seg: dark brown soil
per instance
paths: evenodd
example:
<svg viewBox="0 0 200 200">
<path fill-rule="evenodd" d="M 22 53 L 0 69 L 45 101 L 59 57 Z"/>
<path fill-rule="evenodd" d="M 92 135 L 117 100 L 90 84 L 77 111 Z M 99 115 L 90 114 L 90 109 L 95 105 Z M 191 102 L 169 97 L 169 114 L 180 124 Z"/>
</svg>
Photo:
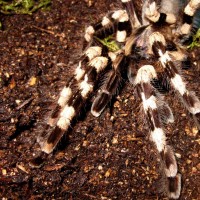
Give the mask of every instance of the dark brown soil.
<svg viewBox="0 0 200 200">
<path fill-rule="evenodd" d="M 130 84 L 126 84 L 121 93 L 99 118 L 95 118 L 88 112 L 77 121 L 67 135 L 62 140 L 53 154 L 47 155 L 41 168 L 32 168 L 28 163 L 40 154 L 40 148 L 36 140 L 38 133 L 43 129 L 50 110 L 67 78 L 72 75 L 73 64 L 78 58 L 82 49 L 83 33 L 86 26 L 96 21 L 116 5 L 110 0 L 100 0 L 89 7 L 86 0 L 53 0 L 51 11 L 39 11 L 32 15 L 13 15 L 9 16 L 1 15 L 0 18 L 4 28 L 0 33 L 0 199 L 68 199 L 72 200 L 87 199 L 118 199 L 123 200 L 134 199 L 167 199 L 161 192 L 163 183 L 159 171 L 159 164 L 154 146 L 148 140 L 148 129 L 143 128 L 143 118 L 140 112 L 139 103 L 133 94 L 133 89 Z M 199 154 L 200 156 L 199 138 L 192 119 L 181 105 L 172 92 L 166 95 L 175 115 L 175 123 L 166 130 L 169 143 L 175 150 L 180 173 L 182 174 L 182 186 L 181 199 L 195 200 L 200 199 L 200 178 L 199 173 L 200 167 Z M 200 74 L 196 67 L 183 72 L 185 78 L 189 83 L 189 87 L 200 96 L 199 86 Z M 199 63 L 198 49 L 196 55 Z M 89 110 L 85 106 L 85 111 Z"/>
</svg>

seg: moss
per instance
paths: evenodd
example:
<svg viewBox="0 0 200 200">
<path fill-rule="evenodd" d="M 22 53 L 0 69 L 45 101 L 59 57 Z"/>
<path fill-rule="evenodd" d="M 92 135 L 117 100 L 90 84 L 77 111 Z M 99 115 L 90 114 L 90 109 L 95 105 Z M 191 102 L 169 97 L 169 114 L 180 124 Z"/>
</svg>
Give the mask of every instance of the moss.
<svg viewBox="0 0 200 200">
<path fill-rule="evenodd" d="M 0 0 L 0 12 L 4 14 L 31 14 L 41 8 L 48 8 L 51 2 L 51 0 L 17 0 L 8 1 L 6 0 Z"/>
<path fill-rule="evenodd" d="M 192 49 L 196 47 L 200 47 L 200 27 L 197 32 L 193 37 L 193 41 L 192 42 L 188 47 L 190 49 Z"/>
<path fill-rule="evenodd" d="M 109 49 L 109 51 L 115 52 L 116 51 L 120 49 L 120 48 L 117 43 L 113 38 L 113 36 L 109 36 L 103 39 L 100 39 L 96 37 L 94 38 L 96 39 L 105 46 Z"/>
</svg>

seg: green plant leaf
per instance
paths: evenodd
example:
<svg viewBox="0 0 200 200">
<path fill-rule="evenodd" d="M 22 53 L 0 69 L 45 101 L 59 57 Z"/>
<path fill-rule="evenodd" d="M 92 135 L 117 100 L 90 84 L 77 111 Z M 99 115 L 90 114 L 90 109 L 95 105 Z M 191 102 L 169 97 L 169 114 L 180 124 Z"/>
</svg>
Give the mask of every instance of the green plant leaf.
<svg viewBox="0 0 200 200">
<path fill-rule="evenodd" d="M 187 46 L 189 47 L 186 48 L 192 49 L 196 47 L 200 47 L 200 27 L 197 32 L 193 37 L 193 40 L 191 44 Z"/>
<path fill-rule="evenodd" d="M 108 38 L 100 39 L 96 37 L 94 38 L 96 39 L 105 46 L 111 51 L 114 52 L 119 50 L 120 48 L 115 40 L 113 40 L 113 36 L 111 34 L 110 36 L 106 37 Z"/>
<path fill-rule="evenodd" d="M 31 14 L 41 8 L 46 8 L 50 5 L 51 1 L 52 0 L 14 0 L 10 1 L 4 0 L 0 0 L 0 12 L 4 14 Z"/>
</svg>

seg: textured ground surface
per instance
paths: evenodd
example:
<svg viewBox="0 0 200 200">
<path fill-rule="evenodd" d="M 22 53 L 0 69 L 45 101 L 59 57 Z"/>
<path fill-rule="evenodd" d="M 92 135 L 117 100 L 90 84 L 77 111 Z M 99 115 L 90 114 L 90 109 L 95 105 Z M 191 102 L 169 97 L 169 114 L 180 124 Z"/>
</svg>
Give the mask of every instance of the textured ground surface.
<svg viewBox="0 0 200 200">
<path fill-rule="evenodd" d="M 158 164 L 154 147 L 149 141 L 147 136 L 148 130 L 144 129 L 138 102 L 133 94 L 133 89 L 130 84 L 126 84 L 116 101 L 104 112 L 102 116 L 96 119 L 89 112 L 77 122 L 62 141 L 54 153 L 47 156 L 42 167 L 37 169 L 30 167 L 29 162 L 40 154 L 40 149 L 36 141 L 37 134 L 43 129 L 47 114 L 56 100 L 60 90 L 65 83 L 66 78 L 72 75 L 73 65 L 81 50 L 83 30 L 89 23 L 94 22 L 115 6 L 111 0 L 101 0 L 89 7 L 87 2 L 78 0 L 54 0 L 50 12 L 38 12 L 30 16 L 24 15 L 0 16 L 3 26 L 3 31 L 0 31 L 0 155 L 0 198 L 9 199 L 68 199 L 72 200 L 89 199 L 166 199 L 163 194 L 159 192 L 162 185 L 162 181 L 159 175 Z M 175 115 L 175 123 L 167 129 L 169 143 L 174 147 L 180 172 L 182 174 L 183 184 L 181 199 L 195 200 L 200 199 L 200 190 L 199 185 L 200 181 L 199 172 L 200 168 L 199 157 L 200 151 L 198 134 L 191 118 L 171 92 L 167 96 Z M 189 87 L 200 96 L 199 85 L 199 72 L 196 67 L 184 72 L 184 77 L 189 83 Z"/>
</svg>

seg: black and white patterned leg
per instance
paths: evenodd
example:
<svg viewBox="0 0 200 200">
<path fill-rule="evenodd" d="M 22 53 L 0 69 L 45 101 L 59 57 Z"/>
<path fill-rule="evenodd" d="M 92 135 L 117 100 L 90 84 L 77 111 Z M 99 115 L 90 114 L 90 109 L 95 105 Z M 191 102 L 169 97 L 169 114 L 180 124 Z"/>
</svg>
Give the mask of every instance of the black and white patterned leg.
<svg viewBox="0 0 200 200">
<path fill-rule="evenodd" d="M 83 77 L 88 69 L 89 68 L 88 63 L 89 62 L 93 59 L 99 56 L 101 56 L 102 52 L 102 48 L 98 46 L 90 46 L 85 52 L 83 56 L 84 57 L 80 59 L 83 60 L 79 62 L 78 65 L 74 71 L 73 77 L 71 79 L 62 90 L 60 93 L 60 96 L 58 100 L 57 105 L 51 114 L 49 118 L 47 123 L 51 126 L 53 127 L 56 123 L 58 119 L 60 113 L 63 108 L 68 102 L 69 100 L 72 96 L 74 91 L 73 90 L 71 86 L 73 86 L 77 84 Z"/>
<path fill-rule="evenodd" d="M 63 102 L 62 107 L 57 115 L 55 127 L 53 127 L 53 130 L 46 134 L 46 137 L 43 133 L 42 137 L 38 137 L 38 141 L 41 147 L 41 150 L 47 153 L 51 153 L 63 135 L 69 128 L 72 120 L 79 111 L 93 90 L 95 80 L 100 71 L 104 70 L 108 63 L 108 58 L 101 56 L 96 56 L 102 53 L 99 48 L 95 47 L 90 47 L 90 50 L 86 51 L 86 54 L 89 59 L 88 66 L 89 66 L 87 70 L 81 69 L 75 70 L 75 75 L 76 73 L 75 79 L 77 82 L 77 89 L 73 92 L 70 87 L 62 89 L 61 95 L 58 102 Z M 90 53 L 95 49 L 95 55 Z M 69 90 L 71 90 L 69 97 Z M 98 54 L 96 51 L 98 48 Z M 57 105 L 60 106 L 61 103 Z M 76 79 L 78 76 L 78 80 Z"/>
<path fill-rule="evenodd" d="M 106 16 L 99 22 L 86 28 L 85 34 L 84 37 L 86 41 L 88 43 L 92 41 L 94 37 L 101 38 L 99 39 L 105 38 L 115 33 L 116 31 L 116 41 L 122 43 L 120 42 L 125 42 L 125 40 L 127 36 L 128 33 L 126 32 L 129 31 L 130 33 L 131 27 L 128 15 L 126 11 L 127 10 L 119 10 L 112 12 Z"/>
<path fill-rule="evenodd" d="M 109 102 L 111 100 L 112 96 L 116 94 L 116 91 L 118 87 L 121 80 L 121 76 L 122 72 L 125 68 L 124 64 L 125 64 L 123 51 L 119 51 L 119 52 L 112 53 L 114 52 L 109 52 L 109 55 L 112 61 L 112 65 L 113 69 L 108 73 L 106 78 L 102 87 L 98 93 L 97 96 L 94 101 L 91 108 L 91 113 L 96 117 L 97 117 L 102 113 L 106 106 Z"/>
<path fill-rule="evenodd" d="M 139 20 L 135 10 L 135 5 L 134 5 L 132 0 L 121 0 L 122 3 L 124 7 L 128 14 L 132 28 L 137 28 L 141 26 L 141 24 L 140 20 Z"/>
<path fill-rule="evenodd" d="M 169 198 L 173 198 L 175 199 L 179 198 L 181 189 L 181 175 L 177 173 L 177 165 L 173 150 L 166 142 L 166 136 L 163 127 L 161 117 L 159 113 L 159 108 L 158 104 L 159 100 L 155 91 L 155 90 L 151 84 L 152 79 L 158 78 L 156 72 L 152 65 L 144 65 L 139 69 L 137 74 L 134 80 L 134 84 L 140 97 L 142 101 L 143 108 L 146 118 L 148 124 L 150 129 L 150 138 L 155 145 L 160 155 L 161 159 L 161 164 L 168 181 L 168 184 L 166 189 L 168 194 Z M 171 109 L 167 106 L 169 113 L 170 119 L 172 114 Z"/>
<path fill-rule="evenodd" d="M 163 13 L 158 11 L 158 7 L 155 1 L 150 1 L 150 2 L 147 0 L 147 5 L 145 9 L 145 14 L 146 18 L 152 22 L 157 24 L 160 25 L 165 24 L 163 23 L 174 24 L 176 21 L 176 16 L 172 13 Z"/>
<path fill-rule="evenodd" d="M 172 59 L 169 55 L 169 54 L 166 50 L 166 42 L 164 36 L 158 32 L 154 32 L 150 37 L 150 42 L 154 53 L 159 59 L 166 74 L 170 81 L 171 85 L 175 91 L 179 94 L 178 96 L 180 97 L 188 111 L 193 115 L 197 117 L 197 119 L 199 118 L 200 108 L 200 101 L 194 92 L 192 92 L 187 89 L 187 85 L 186 83 L 180 74 Z M 198 128 L 199 127 L 199 123 L 197 123 Z"/>
<path fill-rule="evenodd" d="M 179 33 L 181 36 L 181 42 L 186 45 L 192 42 L 192 36 L 197 33 L 198 27 L 193 26 L 193 19 L 196 12 L 199 7 L 200 9 L 200 0 L 190 0 L 188 4 L 186 6 L 184 10 L 183 20 L 183 24 L 180 28 Z"/>
</svg>

